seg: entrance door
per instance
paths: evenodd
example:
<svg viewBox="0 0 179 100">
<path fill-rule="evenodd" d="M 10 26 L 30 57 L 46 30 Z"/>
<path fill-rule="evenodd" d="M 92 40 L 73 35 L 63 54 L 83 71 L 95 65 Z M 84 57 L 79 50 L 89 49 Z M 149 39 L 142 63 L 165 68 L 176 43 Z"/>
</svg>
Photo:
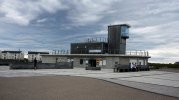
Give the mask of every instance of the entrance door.
<svg viewBox="0 0 179 100">
<path fill-rule="evenodd" d="M 96 67 L 96 59 L 90 59 L 89 62 L 90 67 Z"/>
</svg>

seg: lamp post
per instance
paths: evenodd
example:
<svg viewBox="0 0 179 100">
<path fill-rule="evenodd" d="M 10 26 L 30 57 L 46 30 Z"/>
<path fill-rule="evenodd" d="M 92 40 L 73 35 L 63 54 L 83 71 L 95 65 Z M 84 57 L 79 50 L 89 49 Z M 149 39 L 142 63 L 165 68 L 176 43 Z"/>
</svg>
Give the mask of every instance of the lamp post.
<svg viewBox="0 0 179 100">
<path fill-rule="evenodd" d="M 87 54 L 87 52 L 86 48 L 87 48 L 85 44 L 85 54 Z"/>
<path fill-rule="evenodd" d="M 76 53 L 78 53 L 78 46 L 77 45 L 76 50 L 77 48 Z"/>
</svg>

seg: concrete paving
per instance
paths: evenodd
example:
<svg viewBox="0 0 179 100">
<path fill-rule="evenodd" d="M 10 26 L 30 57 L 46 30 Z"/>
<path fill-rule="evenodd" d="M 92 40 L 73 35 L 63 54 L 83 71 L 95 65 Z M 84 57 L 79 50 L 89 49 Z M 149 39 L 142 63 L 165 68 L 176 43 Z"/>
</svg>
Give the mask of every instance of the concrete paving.
<svg viewBox="0 0 179 100">
<path fill-rule="evenodd" d="M 160 71 L 150 71 L 132 72 L 118 73 L 114 73 L 112 69 L 103 69 L 100 71 L 96 71 L 86 70 L 83 68 L 65 69 L 47 69 L 29 70 L 8 70 L 8 68 L 2 68 L 0 65 L 0 77 L 21 77 L 40 76 L 54 76 L 59 75 L 78 76 L 95 78 L 111 82 L 127 86 L 131 87 L 148 91 L 166 95 L 177 97 L 179 97 L 179 73 L 170 72 Z"/>
</svg>

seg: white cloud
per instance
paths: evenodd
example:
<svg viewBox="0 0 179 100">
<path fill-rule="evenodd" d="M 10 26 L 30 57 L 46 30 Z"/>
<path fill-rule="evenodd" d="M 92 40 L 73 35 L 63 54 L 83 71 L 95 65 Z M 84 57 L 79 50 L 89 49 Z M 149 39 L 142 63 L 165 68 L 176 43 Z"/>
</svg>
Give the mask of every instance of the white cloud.
<svg viewBox="0 0 179 100">
<path fill-rule="evenodd" d="M 0 25 L 2 29 L 0 29 L 0 34 L 3 34 L 0 39 L 4 38 L 9 37 L 13 35 L 13 31 L 17 31 L 17 33 L 24 33 L 28 32 L 24 29 L 26 31 L 19 32 L 20 28 L 17 29 L 13 28 L 13 24 L 25 26 L 30 25 L 31 21 L 43 24 L 44 28 L 46 23 L 41 23 L 48 20 L 50 23 L 48 16 L 58 18 L 60 19 L 55 19 L 55 21 L 51 22 L 56 27 L 51 26 L 52 28 L 48 28 L 45 30 L 41 29 L 37 26 L 32 26 L 36 28 L 30 33 L 38 33 L 43 32 L 50 33 L 56 31 L 58 34 L 63 33 L 66 35 L 55 35 L 54 38 L 49 38 L 51 35 L 42 38 L 48 37 L 49 39 L 46 43 L 50 43 L 58 41 L 64 42 L 69 40 L 73 42 L 73 37 L 76 37 L 75 41 L 79 39 L 79 42 L 83 37 L 86 38 L 87 36 L 83 34 L 92 33 L 88 37 L 95 36 L 107 36 L 107 26 L 111 24 L 127 24 L 131 25 L 130 32 L 130 37 L 127 45 L 129 49 L 149 50 L 152 57 L 149 61 L 166 62 L 173 62 L 179 60 L 178 56 L 174 56 L 179 54 L 178 50 L 179 36 L 179 29 L 178 31 L 179 23 L 179 4 L 178 0 L 142 0 L 132 0 L 128 1 L 124 0 L 69 0 L 71 1 L 63 0 L 0 0 Z M 3 23 L 13 23 L 12 25 L 8 24 L 6 28 Z M 67 36 L 70 30 L 74 35 Z M 42 44 L 36 43 L 37 47 Z M 32 40 L 31 39 L 27 39 L 27 42 Z M 59 12 L 63 9 L 63 13 Z M 13 30 L 8 30 L 10 27 Z M 49 48 L 52 45 L 48 44 Z M 37 31 L 37 29 L 44 31 Z M 25 42 L 23 41 L 17 41 L 20 42 Z M 47 16 L 42 16 L 46 14 Z M 55 25 L 58 23 L 57 27 Z M 34 41 L 33 43 L 39 41 Z M 54 46 L 51 48 L 55 48 Z M 56 40 L 53 39 L 56 38 Z"/>
<path fill-rule="evenodd" d="M 146 27 L 133 28 L 129 31 L 132 33 L 141 34 L 145 34 L 154 33 L 160 30 L 156 27 L 154 26 L 149 26 L 147 27 Z"/>
<path fill-rule="evenodd" d="M 109 10 L 112 4 L 113 3 L 117 1 L 117 0 L 108 1 L 108 0 L 97 1 L 95 0 L 73 0 L 69 2 L 67 2 L 63 0 L 39 0 L 35 1 L 31 0 L 27 1 L 17 0 L 3 0 L 0 4 L 0 13 L 4 15 L 4 17 L 0 18 L 0 20 L 6 22 L 11 23 L 15 23 L 21 25 L 28 25 L 31 21 L 35 19 L 41 14 L 46 12 L 51 13 L 56 13 L 57 11 L 72 8 L 67 12 L 69 12 L 67 18 L 69 18 L 72 22 L 72 24 L 79 25 L 83 25 L 81 26 L 87 25 L 91 23 L 97 22 L 103 18 L 104 14 L 108 14 L 112 12 Z"/>
<path fill-rule="evenodd" d="M 153 59 L 151 59 L 148 61 L 154 62 L 169 63 L 173 63 L 177 61 L 179 61 L 179 54 L 178 56 L 179 52 L 179 47 L 177 47 L 173 46 L 175 47 L 171 46 L 173 45 L 167 44 L 164 46 L 160 46 L 150 50 L 149 51 L 152 58 Z"/>
<path fill-rule="evenodd" d="M 179 8 L 179 6 L 175 6 L 178 5 L 179 5 L 179 2 L 176 1 L 178 0 L 166 1 L 161 2 L 161 0 L 157 0 L 155 1 L 154 1 L 146 6 L 145 9 L 146 10 L 148 10 L 142 15 L 148 16 L 146 15 L 151 15 L 162 14 L 162 13 L 166 14 L 170 12 L 177 11 Z M 143 14 L 141 13 L 137 12 L 140 14 Z"/>
<path fill-rule="evenodd" d="M 45 18 L 37 20 L 38 23 L 41 23 L 47 21 L 47 18 Z"/>
<path fill-rule="evenodd" d="M 39 15 L 40 14 L 45 13 L 43 12 L 54 13 L 58 11 L 58 10 L 62 10 L 67 9 L 67 7 L 63 5 L 61 1 L 57 0 L 36 0 L 38 1 L 30 0 L 26 1 L 18 0 L 3 0 L 0 4 L 0 14 L 1 12 L 4 16 L 0 18 L 0 20 L 9 23 L 13 23 L 21 25 L 25 25 L 25 26 L 29 24 L 30 22 L 31 21 L 37 18 Z"/>
<path fill-rule="evenodd" d="M 104 35 L 108 34 L 108 32 L 105 28 L 104 30 L 101 30 L 94 33 L 97 35 Z"/>
<path fill-rule="evenodd" d="M 0 33 L 1 35 L 4 31 L 4 30 L 0 28 Z"/>
<path fill-rule="evenodd" d="M 99 0 L 101 1 L 97 0 L 74 0 L 72 1 L 71 2 L 72 6 L 73 5 L 72 9 L 69 13 L 69 14 L 68 18 L 71 19 L 72 22 L 76 25 L 82 26 L 91 24 L 92 23 L 98 22 L 99 21 L 103 18 L 106 17 L 104 16 L 111 13 L 110 9 L 113 3 L 121 1 L 119 0 Z"/>
</svg>

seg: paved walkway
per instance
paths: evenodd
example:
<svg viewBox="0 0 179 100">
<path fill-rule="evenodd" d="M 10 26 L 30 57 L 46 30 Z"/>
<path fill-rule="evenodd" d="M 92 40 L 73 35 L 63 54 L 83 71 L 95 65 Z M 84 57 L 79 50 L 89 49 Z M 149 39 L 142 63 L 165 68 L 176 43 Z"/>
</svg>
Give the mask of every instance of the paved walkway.
<svg viewBox="0 0 179 100">
<path fill-rule="evenodd" d="M 39 76 L 54 76 L 59 75 L 78 76 L 95 78 L 111 82 L 127 86 L 144 90 L 161 94 L 177 97 L 179 97 L 179 73 L 170 72 L 160 71 L 148 71 L 134 72 L 118 73 L 114 73 L 112 69 L 103 69 L 100 71 L 95 71 L 85 70 L 84 68 L 66 69 L 48 69 L 30 70 L 7 70 L 6 68 L 2 68 L 2 66 L 0 66 L 0 77 L 20 77 Z"/>
</svg>

